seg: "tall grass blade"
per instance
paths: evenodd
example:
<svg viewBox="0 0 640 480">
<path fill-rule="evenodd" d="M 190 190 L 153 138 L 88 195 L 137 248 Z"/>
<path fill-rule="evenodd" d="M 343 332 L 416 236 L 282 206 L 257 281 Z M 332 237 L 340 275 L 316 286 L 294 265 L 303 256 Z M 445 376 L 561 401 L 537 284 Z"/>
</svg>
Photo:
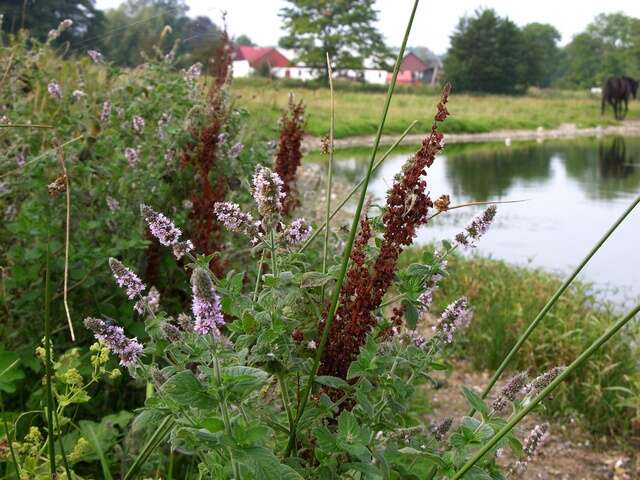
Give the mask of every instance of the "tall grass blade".
<svg viewBox="0 0 640 480">
<path fill-rule="evenodd" d="M 417 125 L 418 121 L 414 120 L 405 130 L 400 136 L 388 149 L 378 161 L 374 165 L 372 170 L 374 173 L 400 144 L 413 128 Z M 364 183 L 366 177 L 363 177 L 353 188 L 350 192 L 337 206 L 330 215 L 329 220 L 331 220 L 344 206 L 348 202 Z M 326 227 L 328 223 L 324 222 L 321 226 L 317 228 L 302 246 L 298 252 L 303 252 L 312 242 Z"/>
<path fill-rule="evenodd" d="M 601 238 L 554 294 L 530 324 L 521 336 L 498 368 L 481 394 L 482 398 L 486 398 L 502 374 L 523 344 L 528 338 L 565 291 L 590 260 L 618 227 L 631 212 L 640 202 L 640 196 L 638 196 L 609 228 Z M 473 408 L 467 416 L 471 416 L 476 412 Z"/>
<path fill-rule="evenodd" d="M 91 424 L 87 423 L 82 426 L 82 431 L 83 435 L 91 445 L 95 451 L 98 456 L 101 466 L 103 474 L 103 478 L 107 480 L 112 480 L 112 476 L 110 471 L 110 467 L 104 451 L 96 434 Z"/>
<path fill-rule="evenodd" d="M 305 410 L 314 381 L 327 340 L 330 328 L 337 310 L 340 292 L 347 270 L 364 203 L 366 198 L 367 189 L 372 173 L 374 163 L 395 87 L 400 67 L 419 1 L 414 0 L 412 11 L 405 31 L 401 47 L 398 53 L 391 81 L 388 90 L 374 143 L 372 148 L 367 170 L 360 194 L 359 200 L 354 215 L 350 232 L 344 249 L 341 268 L 331 295 L 331 301 L 320 342 L 318 346 L 310 374 L 301 397 L 294 427 L 290 433 L 285 456 L 289 456 L 295 446 L 297 426 Z"/>
<path fill-rule="evenodd" d="M 14 435 L 10 436 L 8 426 L 5 418 L 4 421 L 4 426 L 8 444 L 12 460 L 12 463 L 17 474 L 17 478 L 21 478 L 20 470 L 13 447 L 13 438 L 11 438 L 15 436 L 15 427 L 14 430 Z"/>
<path fill-rule="evenodd" d="M 141 468 L 158 445 L 164 440 L 171 430 L 175 423 L 175 422 L 171 416 L 166 416 L 156 430 L 154 432 L 145 445 L 142 450 L 136 458 L 134 462 L 124 476 L 122 480 L 130 480 L 136 477 Z"/>
<path fill-rule="evenodd" d="M 44 296 L 44 324 L 46 387 L 47 412 L 46 412 L 48 431 L 47 445 L 49 460 L 51 478 L 56 478 L 55 445 L 55 430 L 53 418 L 53 411 L 54 407 L 52 387 L 51 343 L 50 306 L 50 232 L 48 225 L 47 232 L 47 239 L 45 263 Z"/>
<path fill-rule="evenodd" d="M 329 150 L 329 159 L 327 177 L 326 208 L 324 244 L 323 249 L 322 274 L 326 273 L 327 269 L 327 263 L 330 228 L 332 183 L 333 177 L 334 143 L 335 115 L 335 102 L 333 80 L 332 75 L 333 75 L 330 58 L 327 51 L 326 59 L 330 92 L 330 111 Z M 324 298 L 324 288 L 322 298 Z"/>
<path fill-rule="evenodd" d="M 522 410 L 513 416 L 503 428 L 498 432 L 481 448 L 476 453 L 476 454 L 460 468 L 450 480 L 456 480 L 460 478 L 472 467 L 492 448 L 506 435 L 529 413 L 543 400 L 554 391 L 556 387 L 587 360 L 603 345 L 640 312 L 640 305 L 638 305 L 625 316 L 619 320 L 585 350 L 560 374 Z"/>
</svg>

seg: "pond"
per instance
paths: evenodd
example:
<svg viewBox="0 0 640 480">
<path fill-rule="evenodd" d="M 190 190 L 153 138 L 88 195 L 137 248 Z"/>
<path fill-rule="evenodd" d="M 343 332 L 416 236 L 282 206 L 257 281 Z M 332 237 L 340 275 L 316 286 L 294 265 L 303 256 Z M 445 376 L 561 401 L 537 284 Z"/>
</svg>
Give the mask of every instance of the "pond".
<svg viewBox="0 0 640 480">
<path fill-rule="evenodd" d="M 613 222 L 640 192 L 640 139 L 616 137 L 515 144 L 510 147 L 492 144 L 448 146 L 427 173 L 428 186 L 433 199 L 444 193 L 450 194 L 453 204 L 478 201 L 527 199 L 525 202 L 499 206 L 495 223 L 476 250 L 478 254 L 506 260 L 513 263 L 543 268 L 563 275 L 571 271 Z M 588 282 L 608 298 L 623 304 L 640 295 L 640 206 L 638 206 L 587 266 L 579 278 Z M 481 207 L 471 207 L 452 211 L 437 218 L 419 231 L 416 243 L 423 244 L 453 237 Z M 390 156 L 376 173 L 368 190 L 379 200 L 384 200 L 386 192 L 412 149 Z M 364 174 L 367 150 L 336 152 L 336 173 L 355 183 Z"/>
</svg>

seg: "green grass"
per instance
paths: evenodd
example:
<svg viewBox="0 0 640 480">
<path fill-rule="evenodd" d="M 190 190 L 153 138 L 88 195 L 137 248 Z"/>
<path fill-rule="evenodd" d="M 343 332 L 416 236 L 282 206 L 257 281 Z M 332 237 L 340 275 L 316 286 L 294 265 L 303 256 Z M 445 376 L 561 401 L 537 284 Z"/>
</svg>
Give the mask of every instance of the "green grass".
<svg viewBox="0 0 640 480">
<path fill-rule="evenodd" d="M 516 341 L 518 337 L 562 282 L 559 277 L 544 271 L 514 266 L 498 260 L 477 257 L 469 258 L 454 256 L 450 259 L 449 277 L 443 281 L 436 297 L 436 311 L 440 311 L 450 302 L 463 295 L 468 297 L 476 313 L 470 328 L 455 341 L 458 355 L 471 361 L 474 367 L 494 371 Z M 551 415 L 577 414 L 585 420 L 586 427 L 593 432 L 629 435 L 635 418 L 640 421 L 640 366 L 638 359 L 637 343 L 640 338 L 639 324 L 632 322 L 626 333 L 612 338 L 607 347 L 595 355 L 555 393 L 552 401 L 547 403 Z M 598 300 L 587 285 L 576 282 L 562 297 L 517 355 L 512 370 L 528 370 L 532 377 L 558 365 L 567 365 L 574 359 L 612 324 L 620 314 L 612 305 Z M 403 260 L 406 264 L 420 260 L 420 249 L 406 251 Z"/>
<path fill-rule="evenodd" d="M 615 124 L 609 109 L 604 116 L 600 116 L 600 99 L 585 92 L 539 91 L 523 96 L 478 95 L 458 94 L 454 92 L 450 99 L 449 109 L 452 114 L 442 125 L 443 132 L 456 133 L 488 132 L 496 130 L 519 129 L 553 128 L 565 123 L 573 123 L 580 127 Z M 313 86 L 309 88 L 296 83 L 288 83 L 259 78 L 237 79 L 232 88 L 238 103 L 249 111 L 256 131 L 264 135 L 277 133 L 277 120 L 286 103 L 290 91 L 306 103 L 308 116 L 307 133 L 316 136 L 323 136 L 328 132 L 329 118 L 329 89 Z M 336 138 L 373 134 L 376 130 L 376 124 L 385 93 L 360 91 L 344 83 L 336 85 Z M 401 89 L 393 98 L 385 133 L 401 133 L 412 120 L 419 120 L 415 132 L 424 131 L 430 127 L 438 99 L 438 92 L 429 87 L 413 88 Z M 640 119 L 640 108 L 632 101 L 628 119 Z"/>
</svg>

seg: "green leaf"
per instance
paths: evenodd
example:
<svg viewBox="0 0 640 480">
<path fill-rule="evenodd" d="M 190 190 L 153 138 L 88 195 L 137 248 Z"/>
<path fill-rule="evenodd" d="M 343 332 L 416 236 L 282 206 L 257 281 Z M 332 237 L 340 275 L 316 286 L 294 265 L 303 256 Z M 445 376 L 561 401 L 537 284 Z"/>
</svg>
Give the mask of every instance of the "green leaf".
<svg viewBox="0 0 640 480">
<path fill-rule="evenodd" d="M 7 393 L 15 393 L 16 389 L 16 382 L 24 378 L 24 373 L 19 366 L 20 360 L 17 354 L 10 351 L 6 351 L 3 345 L 0 343 L 0 391 L 3 391 Z"/>
<path fill-rule="evenodd" d="M 250 447 L 246 448 L 233 450 L 240 463 L 253 470 L 256 479 L 267 480 L 303 480 L 303 477 L 290 466 L 281 463 L 275 455 L 268 449 L 261 447 Z"/>
<path fill-rule="evenodd" d="M 463 393 L 472 408 L 478 411 L 485 417 L 490 416 L 490 410 L 481 397 L 471 390 L 463 386 Z"/>
<path fill-rule="evenodd" d="M 405 311 L 405 318 L 408 326 L 412 331 L 416 328 L 419 317 L 419 313 L 417 309 L 414 304 L 410 301 L 406 299 L 401 302 L 404 307 Z"/>
<path fill-rule="evenodd" d="M 302 275 L 302 279 L 300 285 L 301 288 L 309 288 L 320 287 L 324 286 L 329 282 L 335 278 L 329 274 L 324 274 L 320 272 L 313 272 L 306 272 Z"/>
<path fill-rule="evenodd" d="M 269 374 L 263 370 L 257 368 L 245 366 L 233 366 L 221 368 L 222 382 L 227 385 L 231 384 L 236 387 L 245 388 L 257 388 L 267 381 Z"/>
<path fill-rule="evenodd" d="M 352 390 L 353 386 L 343 379 L 338 377 L 328 376 L 315 376 L 315 382 L 329 387 L 346 391 Z"/>
<path fill-rule="evenodd" d="M 399 453 L 406 455 L 417 455 L 425 458 L 435 463 L 441 467 L 445 467 L 447 463 L 445 463 L 440 456 L 431 452 L 423 451 L 410 447 L 405 447 L 398 450 Z"/>
<path fill-rule="evenodd" d="M 204 409 L 216 404 L 214 399 L 207 394 L 204 388 L 191 371 L 187 370 L 175 374 L 171 377 L 162 385 L 161 389 L 164 395 L 178 404 L 182 406 L 189 405 L 187 406 Z"/>
<path fill-rule="evenodd" d="M 213 433 L 224 430 L 224 423 L 222 419 L 218 417 L 209 417 L 203 420 L 202 424 L 208 431 Z"/>
</svg>

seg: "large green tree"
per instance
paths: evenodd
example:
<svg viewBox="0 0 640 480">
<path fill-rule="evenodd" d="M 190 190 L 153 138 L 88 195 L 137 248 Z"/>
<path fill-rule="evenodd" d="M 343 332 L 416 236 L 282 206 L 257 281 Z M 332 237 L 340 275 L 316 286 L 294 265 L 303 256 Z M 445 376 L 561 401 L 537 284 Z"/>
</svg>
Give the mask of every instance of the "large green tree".
<svg viewBox="0 0 640 480">
<path fill-rule="evenodd" d="M 529 23 L 522 30 L 526 47 L 527 75 L 527 80 L 530 85 L 534 85 L 540 87 L 548 87 L 558 76 L 560 71 L 558 66 L 561 62 L 561 51 L 558 46 L 561 36 L 557 29 L 551 25 L 538 23 Z"/>
<path fill-rule="evenodd" d="M 444 61 L 445 76 L 456 90 L 476 91 L 498 93 L 512 93 L 524 91 L 528 85 L 525 37 L 517 25 L 507 18 L 500 18 L 493 9 L 482 9 L 475 12 L 474 16 L 461 18 L 450 40 L 450 47 Z"/>
<path fill-rule="evenodd" d="M 67 31 L 60 37 L 59 41 L 69 40 L 71 41 L 94 36 L 99 31 L 103 17 L 101 12 L 94 7 L 95 0 L 0 0 L 0 13 L 4 16 L 2 24 L 2 31 L 6 33 L 14 33 L 23 28 L 30 30 L 31 35 L 41 40 L 45 40 L 49 31 L 56 28 L 62 20 L 69 19 L 73 20 L 73 27 Z"/>
<path fill-rule="evenodd" d="M 336 68 L 361 68 L 365 59 L 371 58 L 377 66 L 386 65 L 390 55 L 381 35 L 375 25 L 378 19 L 378 11 L 374 8 L 375 0 L 287 0 L 288 6 L 281 9 L 280 13 L 287 35 L 280 39 L 280 47 L 294 49 L 297 53 L 297 59 L 310 66 L 316 67 L 325 71 L 325 53 L 329 54 Z"/>
</svg>

